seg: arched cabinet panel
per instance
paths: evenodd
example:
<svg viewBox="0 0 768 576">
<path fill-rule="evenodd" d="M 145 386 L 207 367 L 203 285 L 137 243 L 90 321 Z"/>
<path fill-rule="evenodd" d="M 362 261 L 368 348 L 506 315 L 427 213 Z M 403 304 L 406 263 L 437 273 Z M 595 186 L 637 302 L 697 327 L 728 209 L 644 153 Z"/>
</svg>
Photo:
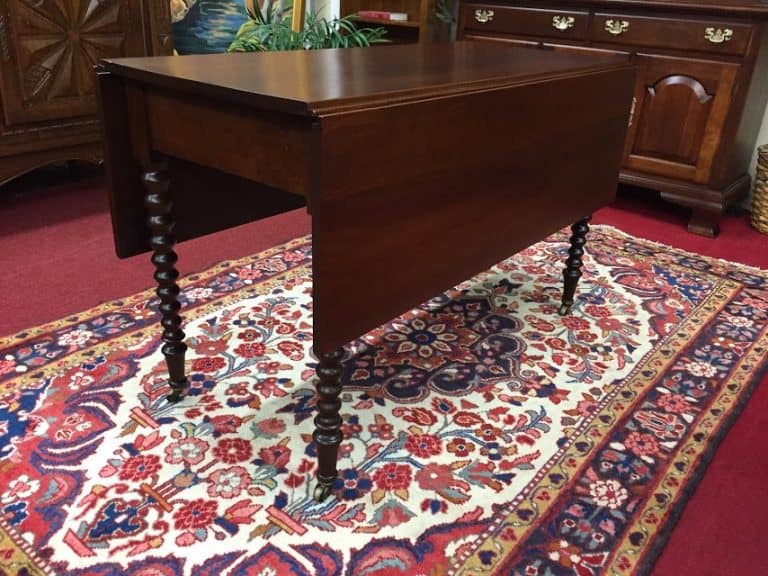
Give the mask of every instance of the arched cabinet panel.
<svg viewBox="0 0 768 576">
<path fill-rule="evenodd" d="M 716 154 L 739 68 L 737 63 L 684 59 L 662 56 L 637 55 L 638 72 L 632 117 L 625 150 L 625 165 L 631 168 L 674 178 L 684 178 L 705 183 L 709 177 L 713 159 Z"/>
</svg>

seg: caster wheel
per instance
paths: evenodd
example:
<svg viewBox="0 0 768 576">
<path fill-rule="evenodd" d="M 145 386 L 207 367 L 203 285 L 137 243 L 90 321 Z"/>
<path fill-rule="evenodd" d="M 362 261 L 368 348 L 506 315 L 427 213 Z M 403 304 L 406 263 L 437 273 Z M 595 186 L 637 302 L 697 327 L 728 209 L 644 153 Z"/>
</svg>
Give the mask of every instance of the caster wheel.
<svg viewBox="0 0 768 576">
<path fill-rule="evenodd" d="M 182 392 L 178 391 L 173 391 L 166 396 L 167 400 L 171 403 L 176 403 L 180 402 L 183 398 Z"/>
<path fill-rule="evenodd" d="M 561 316 L 565 316 L 569 314 L 571 310 L 572 306 L 572 304 L 562 304 L 557 313 Z"/>
<path fill-rule="evenodd" d="M 316 502 L 322 502 L 331 494 L 332 490 L 332 485 L 324 484 L 318 484 L 314 490 L 313 497 Z"/>
</svg>

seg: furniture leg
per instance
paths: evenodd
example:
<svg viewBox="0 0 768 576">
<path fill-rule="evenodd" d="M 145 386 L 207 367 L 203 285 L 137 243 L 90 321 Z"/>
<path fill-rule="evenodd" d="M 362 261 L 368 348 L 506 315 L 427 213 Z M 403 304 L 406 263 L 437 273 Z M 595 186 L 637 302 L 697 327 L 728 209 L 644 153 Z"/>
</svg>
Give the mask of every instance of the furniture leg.
<svg viewBox="0 0 768 576">
<path fill-rule="evenodd" d="M 343 353 L 343 349 L 338 349 L 332 352 L 319 354 L 319 364 L 317 370 L 318 382 L 316 387 L 318 395 L 317 406 L 318 413 L 314 420 L 315 426 L 313 437 L 316 444 L 318 463 L 317 479 L 318 483 L 314 491 L 314 499 L 319 502 L 323 501 L 331 492 L 337 476 L 337 466 L 338 451 L 342 438 L 341 426 L 342 420 L 339 413 L 341 404 L 339 396 L 342 390 L 341 379 L 341 360 Z"/>
<path fill-rule="evenodd" d="M 562 316 L 569 314 L 573 305 L 575 292 L 578 282 L 582 275 L 581 269 L 583 265 L 584 246 L 586 243 L 586 236 L 589 230 L 588 224 L 592 216 L 588 216 L 578 221 L 570 227 L 572 232 L 570 240 L 569 256 L 566 261 L 566 267 L 563 272 L 564 280 L 564 287 L 561 306 L 558 313 Z"/>
<path fill-rule="evenodd" d="M 184 342 L 184 333 L 181 329 L 182 322 L 179 312 L 181 306 L 178 298 L 180 290 L 177 281 L 179 274 L 175 267 L 177 256 L 173 249 L 175 238 L 173 232 L 174 224 L 171 214 L 172 204 L 169 193 L 170 178 L 165 166 L 157 166 L 142 173 L 142 180 L 146 191 L 145 203 L 148 213 L 147 223 L 151 233 L 150 242 L 153 253 L 151 259 L 156 269 L 154 276 L 158 286 L 155 292 L 160 300 L 160 306 L 163 344 L 162 348 L 169 374 L 169 383 L 171 391 L 167 399 L 172 402 L 180 402 L 188 388 L 184 363 L 187 346 Z"/>
<path fill-rule="evenodd" d="M 713 238 L 717 236 L 719 232 L 719 224 L 720 216 L 717 212 L 700 208 L 693 208 L 692 213 L 687 226 L 688 231 L 697 234 Z"/>
</svg>

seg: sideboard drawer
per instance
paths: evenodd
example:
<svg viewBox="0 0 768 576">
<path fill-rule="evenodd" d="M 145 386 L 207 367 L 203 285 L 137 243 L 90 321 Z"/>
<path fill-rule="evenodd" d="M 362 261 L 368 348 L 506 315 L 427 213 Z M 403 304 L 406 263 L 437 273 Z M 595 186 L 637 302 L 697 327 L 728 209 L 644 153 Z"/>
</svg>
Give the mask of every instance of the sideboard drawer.
<svg viewBox="0 0 768 576">
<path fill-rule="evenodd" d="M 482 32 L 492 32 L 516 35 L 552 37 L 575 40 L 583 40 L 587 38 L 588 20 L 588 11 L 566 10 L 552 10 L 512 7 L 478 3 L 466 3 L 464 7 L 464 29 Z"/>
<path fill-rule="evenodd" d="M 731 54 L 744 54 L 747 49 L 752 31 L 750 24 L 707 20 L 682 19 L 659 17 L 647 17 L 618 13 L 606 13 L 596 12 L 593 19 L 590 36 L 592 41 L 628 45 Z"/>
</svg>

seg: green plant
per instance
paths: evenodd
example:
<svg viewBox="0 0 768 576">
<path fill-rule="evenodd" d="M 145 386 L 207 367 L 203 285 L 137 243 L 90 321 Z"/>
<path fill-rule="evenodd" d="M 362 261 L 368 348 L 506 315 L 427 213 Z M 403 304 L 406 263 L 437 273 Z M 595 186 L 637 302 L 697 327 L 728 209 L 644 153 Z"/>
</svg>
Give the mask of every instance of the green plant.
<svg viewBox="0 0 768 576">
<path fill-rule="evenodd" d="M 445 23 L 453 23 L 457 21 L 458 4 L 458 0 L 437 0 L 435 6 L 435 15 L 438 20 Z"/>
<path fill-rule="evenodd" d="M 282 7 L 271 0 L 265 0 L 263 7 L 248 10 L 250 19 L 241 26 L 228 49 L 229 52 L 251 52 L 287 50 L 307 50 L 327 48 L 359 47 L 388 42 L 385 38 L 386 28 L 357 28 L 351 16 L 329 20 L 312 13 L 307 15 L 304 29 L 300 31 L 291 30 L 291 6 Z"/>
</svg>

